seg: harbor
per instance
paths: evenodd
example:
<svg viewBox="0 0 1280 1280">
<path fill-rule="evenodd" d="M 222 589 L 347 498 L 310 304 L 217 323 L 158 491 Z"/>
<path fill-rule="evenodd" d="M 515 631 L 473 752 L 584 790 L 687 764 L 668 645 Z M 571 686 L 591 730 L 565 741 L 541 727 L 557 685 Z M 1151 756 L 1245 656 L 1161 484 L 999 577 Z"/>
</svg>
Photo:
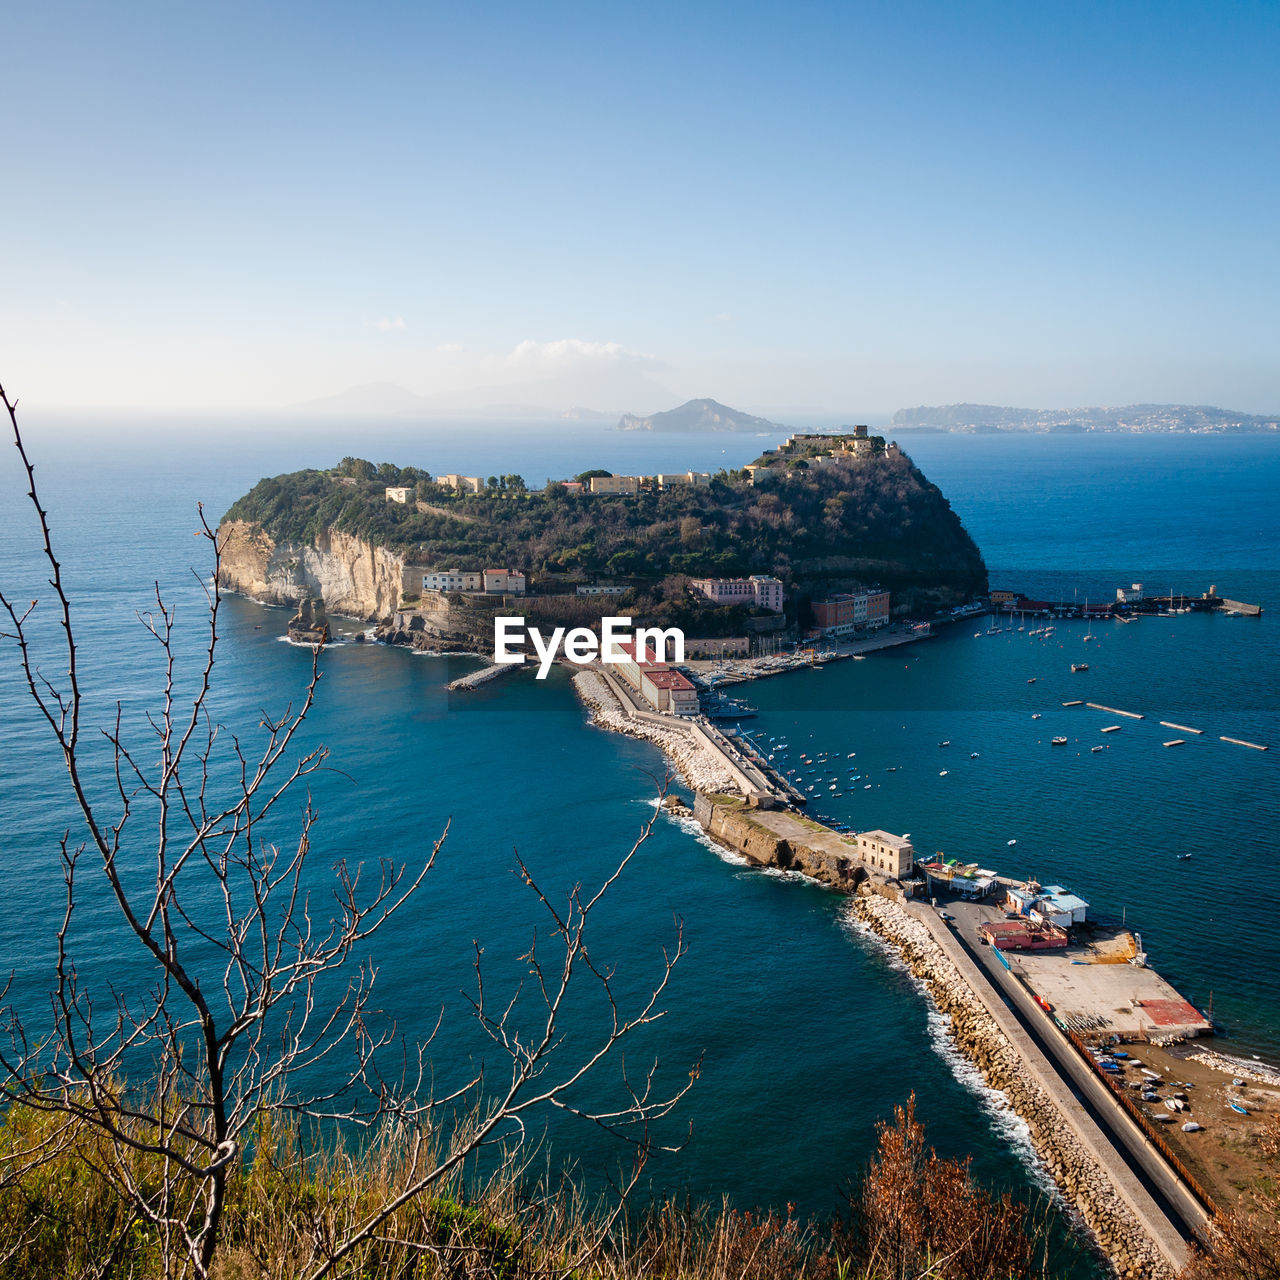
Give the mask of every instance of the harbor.
<svg viewBox="0 0 1280 1280">
<path fill-rule="evenodd" d="M 990 1021 L 976 1038 L 954 1023 L 955 1042 L 1025 1116 L 1047 1167 L 1113 1257 L 1127 1257 L 1131 1275 L 1170 1276 L 1186 1261 L 1186 1242 L 1203 1232 L 1211 1212 L 1235 1198 L 1232 1179 L 1250 1175 L 1249 1135 L 1262 1117 L 1280 1108 L 1280 1090 L 1259 1082 L 1237 1085 L 1197 1049 L 1214 1030 L 1212 1019 L 1148 963 L 1139 935 L 1121 924 L 1011 921 L 1006 894 L 1038 885 L 972 864 L 978 881 L 988 876 L 990 894 L 975 895 L 961 859 L 946 886 L 922 872 L 919 859 L 907 875 L 881 869 L 878 859 L 912 845 L 905 837 L 823 812 L 856 803 L 872 822 L 877 791 L 897 777 L 898 764 L 862 762 L 869 752 L 841 750 L 761 728 L 767 714 L 738 695 L 728 699 L 714 683 L 705 690 L 722 717 L 701 745 L 720 757 L 733 789 L 695 792 L 694 815 L 708 836 L 756 865 L 802 875 L 849 897 L 858 914 L 900 950 L 944 1011 L 962 997 L 930 980 L 901 943 L 917 925 L 964 980 L 965 997 Z M 1106 716 L 1118 722 L 1095 726 L 1101 735 L 1155 731 L 1151 746 L 1163 746 L 1156 724 L 1205 741 L 1233 736 L 1205 733 L 1164 709 L 1125 706 L 1120 699 L 1054 699 L 1054 680 L 1023 680 L 1037 721 L 1060 702 L 1056 717 Z M 980 769 L 982 753 L 940 738 L 937 749 L 957 762 L 938 772 L 941 786 L 960 763 Z M 1020 928 L 1037 938 L 1057 929 L 1062 941 L 1043 948 L 994 945 L 992 931 L 1004 941 Z M 1001 866 L 1022 860 L 1012 839 Z M 1087 760 L 1102 748 L 1077 737 Z M 752 678 L 738 665 L 735 684 Z M 689 740 L 703 737 L 689 724 Z M 1034 1076 L 1037 1090 L 1022 1087 Z"/>
</svg>

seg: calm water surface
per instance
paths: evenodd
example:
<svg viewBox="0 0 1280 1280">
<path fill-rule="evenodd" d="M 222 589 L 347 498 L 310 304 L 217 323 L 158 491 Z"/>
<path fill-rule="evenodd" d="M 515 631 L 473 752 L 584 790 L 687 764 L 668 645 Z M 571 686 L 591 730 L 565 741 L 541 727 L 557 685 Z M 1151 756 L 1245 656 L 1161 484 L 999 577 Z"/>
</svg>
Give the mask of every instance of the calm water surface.
<svg viewBox="0 0 1280 1280">
<path fill-rule="evenodd" d="M 858 825 L 909 831 L 917 847 L 1069 884 L 1099 911 L 1136 924 L 1155 966 L 1223 1021 L 1231 1049 L 1280 1059 L 1280 1009 L 1267 985 L 1279 880 L 1277 756 L 1222 744 L 1219 734 L 1277 743 L 1277 640 L 1272 614 L 1259 620 L 1191 615 L 1120 625 L 1061 624 L 1048 640 L 1013 631 L 977 639 L 964 625 L 923 644 L 751 686 L 757 733 L 853 758 L 865 779 L 821 807 Z M 638 999 L 680 927 L 687 945 L 663 1019 L 641 1047 L 674 1087 L 701 1057 L 702 1078 L 665 1137 L 687 1145 L 649 1166 L 653 1188 L 828 1212 L 873 1150 L 875 1123 L 913 1091 L 932 1140 L 946 1154 L 970 1154 L 982 1179 L 1036 1194 L 1023 1130 L 947 1050 L 937 1017 L 890 954 L 848 924 L 838 900 L 794 878 L 749 871 L 715 850 L 686 825 L 661 817 L 600 919 L 599 959 L 616 966 L 624 996 Z M 318 861 L 422 858 L 448 822 L 451 826 L 425 891 L 376 943 L 384 1008 L 411 1041 L 443 1020 L 432 1053 L 441 1086 L 477 1065 L 487 1048 L 466 1016 L 474 939 L 482 939 L 493 986 L 515 981 L 540 911 L 515 873 L 515 850 L 559 902 L 575 882 L 597 883 L 636 839 L 664 765 L 652 747 L 591 729 L 561 672 L 540 683 L 521 673 L 462 699 L 443 691 L 458 663 L 351 642 L 325 652 L 321 695 L 306 728 L 307 742 L 328 744 L 333 768 L 315 777 Z M 189 626 L 198 626 L 203 545 L 191 540 L 197 499 L 213 517 L 261 476 L 358 453 L 439 470 L 518 471 L 534 483 L 596 464 L 617 470 L 741 464 L 768 442 L 719 436 L 668 438 L 579 430 L 549 438 L 499 423 L 456 437 L 400 427 L 306 435 L 180 424 L 163 440 L 34 424 L 32 439 L 72 586 L 97 716 L 119 699 L 132 722 L 154 701 L 157 669 L 135 619 L 157 577 Z M 1196 593 L 1210 586 L 1275 608 L 1280 545 L 1280 440 L 1252 437 L 919 437 L 905 446 L 958 510 L 991 565 L 993 585 L 1101 600 L 1132 580 Z M 11 891 L 0 900 L 4 960 L 33 1011 L 47 987 L 60 891 L 55 837 L 71 820 L 58 776 L 7 655 L 0 676 L 5 755 L 0 772 L 0 856 Z M 279 641 L 285 613 L 232 599 L 225 604 L 217 712 L 251 734 L 261 708 L 278 712 L 305 684 L 310 654 Z M 42 593 L 28 518 L 10 462 L 0 484 L 0 579 L 22 599 Z M 77 926 L 85 972 L 119 978 L 130 958 L 108 907 L 88 896 Z M 592 1128 L 556 1123 L 553 1150 L 595 1174 L 619 1162 L 618 1149 Z M 1059 704 L 1076 696 L 1143 713 L 1092 754 L 1105 714 Z M 585 998 L 571 1015 L 572 1045 L 585 1044 L 601 1010 Z M 1204 737 L 1166 751 L 1161 718 L 1205 728 Z M 617 1100 L 616 1072 L 585 1090 L 583 1101 Z"/>
</svg>

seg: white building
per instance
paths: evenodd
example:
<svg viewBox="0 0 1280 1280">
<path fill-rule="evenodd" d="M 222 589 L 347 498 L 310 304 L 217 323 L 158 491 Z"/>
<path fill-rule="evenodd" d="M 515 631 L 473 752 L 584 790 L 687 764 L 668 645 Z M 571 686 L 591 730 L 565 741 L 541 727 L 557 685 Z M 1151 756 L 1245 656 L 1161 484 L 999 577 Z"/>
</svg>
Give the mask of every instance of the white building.
<svg viewBox="0 0 1280 1280">
<path fill-rule="evenodd" d="M 480 572 L 462 571 L 455 569 L 444 569 L 424 573 L 422 577 L 422 590 L 427 591 L 447 591 L 478 592 L 483 589 L 483 580 Z"/>
<path fill-rule="evenodd" d="M 685 473 L 660 473 L 655 477 L 660 489 L 664 489 L 681 486 L 702 486 L 709 485 L 711 478 L 710 473 L 698 473 L 690 471 Z"/>
<path fill-rule="evenodd" d="M 784 587 L 779 579 L 766 575 L 753 575 L 749 578 L 729 579 L 696 579 L 690 581 L 690 588 L 715 604 L 737 604 L 765 609 L 777 613 L 783 612 Z"/>
<path fill-rule="evenodd" d="M 486 594 L 500 594 L 521 595 L 525 593 L 526 581 L 524 573 L 507 569 L 484 569 L 483 574 L 483 589 Z"/>
<path fill-rule="evenodd" d="M 1144 588 L 1142 583 L 1134 583 L 1130 588 L 1118 588 L 1116 592 L 1116 599 L 1118 603 L 1132 603 L 1144 600 Z"/>
<path fill-rule="evenodd" d="M 576 595 L 581 596 L 614 596 L 623 594 L 630 589 L 627 585 L 614 583 L 583 584 L 576 587 Z"/>
<path fill-rule="evenodd" d="M 484 481 L 479 477 L 466 476 L 451 473 L 439 477 L 439 483 L 463 493 L 480 493 L 485 489 Z"/>
<path fill-rule="evenodd" d="M 412 491 L 410 487 L 387 487 L 385 490 L 385 501 L 403 504 L 407 503 L 410 492 Z"/>
</svg>

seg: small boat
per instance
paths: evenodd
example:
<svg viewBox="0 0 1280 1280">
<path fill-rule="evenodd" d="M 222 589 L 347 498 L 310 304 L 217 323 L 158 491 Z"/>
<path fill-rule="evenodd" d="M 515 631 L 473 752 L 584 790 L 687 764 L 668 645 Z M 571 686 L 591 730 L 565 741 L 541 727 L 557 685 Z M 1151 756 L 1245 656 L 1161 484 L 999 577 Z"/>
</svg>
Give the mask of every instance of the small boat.
<svg viewBox="0 0 1280 1280">
<path fill-rule="evenodd" d="M 1106 744 L 1100 744 L 1092 747 L 1091 750 L 1092 753 L 1097 753 L 1107 749 Z"/>
<path fill-rule="evenodd" d="M 1112 1074 L 1119 1074 L 1122 1070 L 1120 1066 L 1113 1062 L 1098 1062 L 1099 1069 Z"/>
<path fill-rule="evenodd" d="M 1241 1087 L 1246 1083 L 1242 1078 L 1236 1077 L 1232 1081 L 1232 1085 L 1236 1087 Z"/>
<path fill-rule="evenodd" d="M 1007 841 L 1007 845 L 1011 847 L 1017 844 L 1017 839 L 1011 839 Z"/>
<path fill-rule="evenodd" d="M 868 784 L 870 783 L 864 785 L 864 789 L 872 789 L 872 784 Z"/>
<path fill-rule="evenodd" d="M 1248 1116 L 1250 1114 L 1246 1108 L 1239 1104 L 1233 1101 L 1228 1103 L 1228 1107 L 1233 1111 L 1239 1114 Z"/>
<path fill-rule="evenodd" d="M 980 753 L 976 752 L 971 752 L 969 758 L 974 759 L 979 758 Z"/>
<path fill-rule="evenodd" d="M 942 777 L 948 776 L 949 771 L 945 769 L 939 772 L 939 776 Z"/>
<path fill-rule="evenodd" d="M 1174 1097 L 1169 1097 L 1164 1100 L 1166 1108 L 1173 1112 L 1182 1112 L 1185 1108 L 1185 1103 Z"/>
<path fill-rule="evenodd" d="M 1173 1114 L 1167 1113 L 1157 1112 L 1152 1115 L 1152 1119 L 1164 1123 L 1174 1123 L 1176 1118 Z"/>
<path fill-rule="evenodd" d="M 1119 1060 L 1124 1060 L 1129 1058 L 1129 1054 L 1125 1051 L 1117 1049 L 1112 1049 L 1111 1056 Z"/>
<path fill-rule="evenodd" d="M 1036 677 L 1032 677 L 1027 680 L 1027 684 L 1032 684 L 1036 683 L 1037 679 Z"/>
<path fill-rule="evenodd" d="M 1089 663 L 1071 663 L 1071 672 L 1087 672 L 1089 669 Z"/>
<path fill-rule="evenodd" d="M 946 747 L 950 746 L 950 740 L 945 740 L 937 744 L 941 747 Z"/>
<path fill-rule="evenodd" d="M 1188 860 L 1192 857 L 1192 853 L 1185 853 L 1177 855 L 1177 860 Z"/>
<path fill-rule="evenodd" d="M 1041 718 L 1041 713 L 1033 713 L 1031 717 L 1033 720 L 1037 720 Z"/>
<path fill-rule="evenodd" d="M 1181 1126 L 1183 1131 L 1189 1133 L 1197 1132 L 1202 1130 L 1203 1126 L 1194 1121 L 1188 1121 Z"/>
<path fill-rule="evenodd" d="M 1067 745 L 1068 739 L 1064 736 L 1052 737 L 1051 741 L 1052 745 Z"/>
</svg>

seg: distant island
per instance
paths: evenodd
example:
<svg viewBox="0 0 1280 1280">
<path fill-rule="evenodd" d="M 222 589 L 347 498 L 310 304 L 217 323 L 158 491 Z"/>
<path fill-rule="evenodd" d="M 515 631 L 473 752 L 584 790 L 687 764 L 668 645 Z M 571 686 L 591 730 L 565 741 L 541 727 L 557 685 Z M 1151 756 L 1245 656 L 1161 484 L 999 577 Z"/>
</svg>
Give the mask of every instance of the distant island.
<svg viewBox="0 0 1280 1280">
<path fill-rule="evenodd" d="M 891 422 L 897 432 L 917 431 L 986 434 L 1008 432 L 1073 433 L 1106 432 L 1159 433 L 1172 432 L 1215 433 L 1275 431 L 1280 428 L 1280 415 L 1252 415 L 1210 406 L 1158 404 L 1062 409 L 1037 409 L 963 403 L 938 406 L 924 406 L 897 410 Z"/>
<path fill-rule="evenodd" d="M 631 414 L 623 414 L 618 423 L 618 430 L 661 432 L 756 432 L 777 435 L 785 433 L 786 428 L 769 420 L 730 408 L 713 399 L 703 398 L 690 400 L 673 409 L 644 417 Z"/>
</svg>

